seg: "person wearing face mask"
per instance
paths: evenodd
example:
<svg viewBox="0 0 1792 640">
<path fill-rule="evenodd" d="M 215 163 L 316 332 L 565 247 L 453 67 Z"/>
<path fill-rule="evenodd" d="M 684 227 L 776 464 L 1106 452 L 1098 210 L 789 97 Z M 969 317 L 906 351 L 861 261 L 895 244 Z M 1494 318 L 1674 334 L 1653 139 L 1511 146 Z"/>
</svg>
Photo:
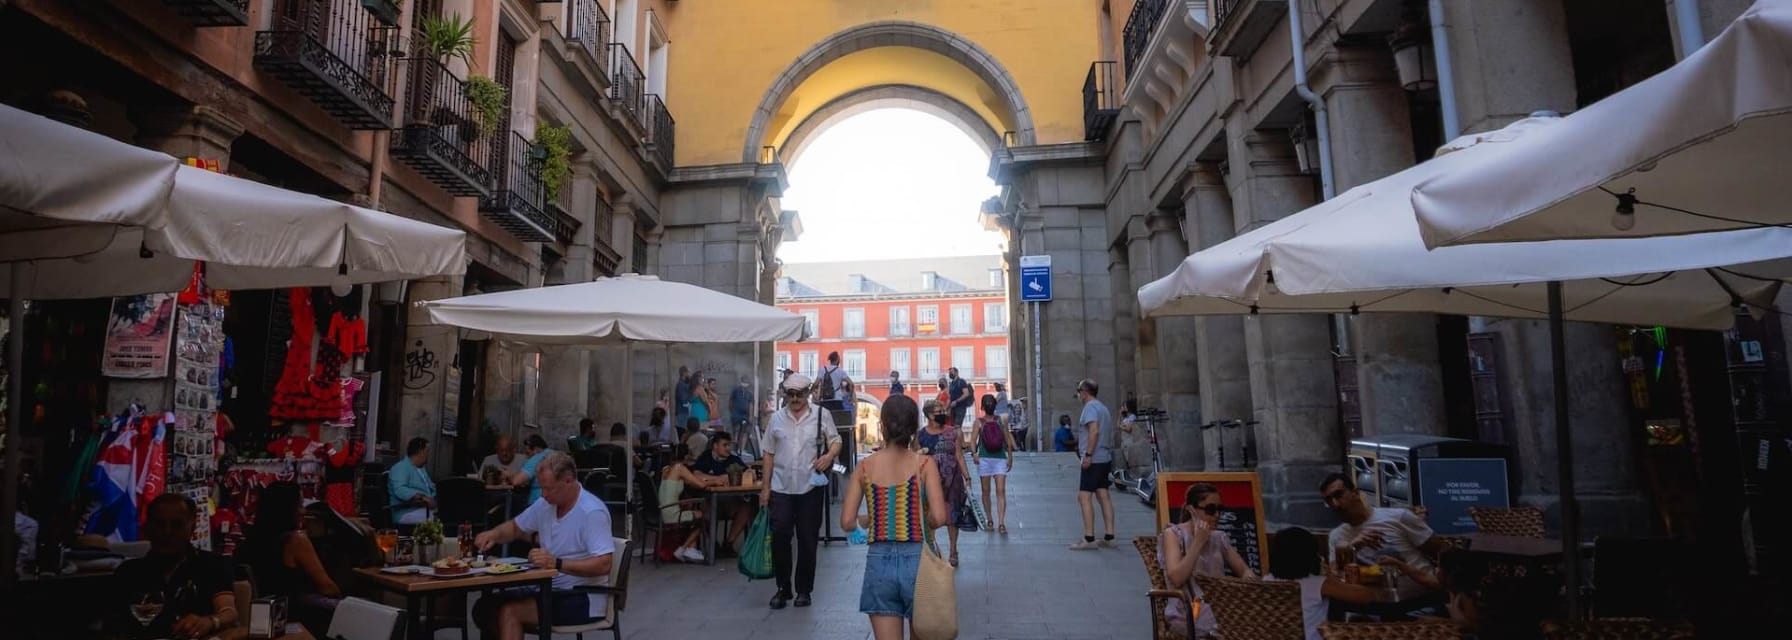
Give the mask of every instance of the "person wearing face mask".
<svg viewBox="0 0 1792 640">
<path fill-rule="evenodd" d="M 955 366 L 948 369 L 948 391 L 951 399 L 950 406 L 953 427 L 963 427 L 965 417 L 975 401 L 972 385 L 960 376 L 959 370 Z"/>
<path fill-rule="evenodd" d="M 1233 548 L 1229 536 L 1218 528 L 1221 499 L 1218 488 L 1210 483 L 1194 483 L 1186 491 L 1181 522 L 1164 530 L 1159 539 L 1159 559 L 1169 585 L 1187 593 L 1190 602 L 1200 601 L 1201 591 L 1191 578 L 1195 575 L 1222 576 L 1229 570 L 1236 577 L 1257 578 L 1239 553 Z M 1217 637 L 1216 622 L 1210 606 L 1201 606 L 1192 625 L 1194 639 Z M 1173 626 L 1186 627 L 1189 623 L 1186 609 L 1173 602 L 1166 606 L 1165 615 Z"/>
<path fill-rule="evenodd" d="M 916 437 L 916 445 L 921 452 L 931 456 L 938 470 L 947 502 L 949 514 L 957 514 L 964 507 L 967 497 L 966 480 L 969 476 L 969 470 L 965 467 L 961 441 L 956 428 L 948 424 L 950 417 L 945 407 L 936 401 L 929 401 L 923 406 L 926 423 Z M 949 519 L 935 523 L 948 529 L 950 548 L 949 562 L 954 566 L 958 565 L 958 546 L 959 530 Z"/>
<path fill-rule="evenodd" d="M 890 377 L 891 384 L 889 394 L 893 396 L 898 395 L 905 395 L 905 385 L 902 383 L 899 371 L 891 370 Z"/>
</svg>

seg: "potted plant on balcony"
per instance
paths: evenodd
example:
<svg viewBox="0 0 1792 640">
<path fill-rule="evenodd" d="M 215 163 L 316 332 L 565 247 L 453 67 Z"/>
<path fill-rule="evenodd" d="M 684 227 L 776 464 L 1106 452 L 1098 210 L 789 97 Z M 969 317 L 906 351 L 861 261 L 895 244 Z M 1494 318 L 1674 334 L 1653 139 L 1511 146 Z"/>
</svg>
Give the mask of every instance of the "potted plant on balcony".
<svg viewBox="0 0 1792 640">
<path fill-rule="evenodd" d="M 556 198 L 572 173 L 570 162 L 570 146 L 571 136 L 569 127 L 561 125 L 544 125 L 536 128 L 533 153 L 537 155 L 546 200 L 552 201 Z"/>
<path fill-rule="evenodd" d="M 488 77 L 479 75 L 469 75 L 466 85 L 466 92 L 472 107 L 470 115 L 480 136 L 491 136 L 502 121 L 508 106 L 508 90 L 502 85 Z"/>
<path fill-rule="evenodd" d="M 474 23 L 458 14 L 443 16 L 427 16 L 422 19 L 417 28 L 415 56 L 429 62 L 412 71 L 414 85 L 412 124 L 427 126 L 452 124 L 464 117 L 455 114 L 437 98 L 436 83 L 441 82 L 440 75 L 446 73 L 449 61 L 458 58 L 469 65 L 476 40 L 473 36 Z"/>
</svg>

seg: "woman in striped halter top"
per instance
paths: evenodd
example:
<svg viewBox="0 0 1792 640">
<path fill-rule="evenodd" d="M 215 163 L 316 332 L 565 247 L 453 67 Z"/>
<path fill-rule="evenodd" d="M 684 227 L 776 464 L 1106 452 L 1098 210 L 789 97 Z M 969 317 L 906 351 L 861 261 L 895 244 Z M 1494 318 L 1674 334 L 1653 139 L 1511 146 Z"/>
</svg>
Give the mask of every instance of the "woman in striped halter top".
<svg viewBox="0 0 1792 640">
<path fill-rule="evenodd" d="M 841 513 L 841 530 L 848 532 L 867 526 L 870 540 L 860 602 L 860 610 L 869 616 L 877 640 L 899 640 L 905 637 L 905 620 L 912 618 L 915 582 L 925 537 L 932 528 L 947 521 L 948 511 L 939 471 L 931 458 L 914 451 L 912 447 L 921 420 L 914 399 L 898 395 L 887 398 L 879 416 L 884 446 L 856 466 L 848 483 Z M 858 515 L 861 500 L 869 507 L 865 516 Z"/>
</svg>

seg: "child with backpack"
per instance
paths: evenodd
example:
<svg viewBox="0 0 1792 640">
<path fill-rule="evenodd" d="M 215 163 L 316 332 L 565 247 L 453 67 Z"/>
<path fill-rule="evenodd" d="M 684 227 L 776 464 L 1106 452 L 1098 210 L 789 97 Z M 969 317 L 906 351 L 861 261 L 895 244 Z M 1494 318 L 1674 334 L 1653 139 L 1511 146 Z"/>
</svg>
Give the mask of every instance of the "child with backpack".
<svg viewBox="0 0 1792 640">
<path fill-rule="evenodd" d="M 982 413 L 977 430 L 977 445 L 974 455 L 981 485 L 981 496 L 985 513 L 995 513 L 998 533 L 1007 535 L 1005 522 L 1006 500 L 1006 476 L 1013 468 L 1013 451 L 1017 450 L 1012 435 L 1003 425 L 996 413 L 998 404 L 995 395 L 986 394 L 979 400 Z M 990 488 L 992 477 L 995 485 L 996 509 L 992 512 L 990 508 Z"/>
</svg>

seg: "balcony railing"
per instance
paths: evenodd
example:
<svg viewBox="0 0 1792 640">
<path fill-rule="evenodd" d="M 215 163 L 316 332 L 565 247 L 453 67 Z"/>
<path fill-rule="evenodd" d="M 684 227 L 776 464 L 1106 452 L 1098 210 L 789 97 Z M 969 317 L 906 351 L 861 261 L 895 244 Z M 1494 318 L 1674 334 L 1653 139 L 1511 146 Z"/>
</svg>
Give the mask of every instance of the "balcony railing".
<svg viewBox="0 0 1792 640">
<path fill-rule="evenodd" d="M 1228 17 L 1232 15 L 1235 9 L 1241 4 L 1241 0 L 1210 0 L 1210 4 L 1212 15 L 1212 24 L 1210 29 L 1217 31 L 1225 22 Z"/>
<path fill-rule="evenodd" d="M 480 199 L 480 209 L 487 219 L 522 240 L 532 242 L 570 242 L 580 223 L 569 215 L 547 210 L 538 147 L 518 133 L 507 131 L 491 149 L 492 165 L 499 169 L 490 196 Z"/>
<path fill-rule="evenodd" d="M 492 184 L 491 157 L 491 136 L 481 134 L 473 115 L 473 107 L 466 91 L 466 83 L 440 62 L 426 58 L 409 58 L 409 73 L 405 94 L 404 127 L 395 138 L 392 153 L 435 183 L 454 195 L 483 197 L 489 195 Z"/>
<path fill-rule="evenodd" d="M 395 100 L 388 91 L 394 65 L 399 56 L 397 29 L 384 24 L 358 3 L 329 0 L 290 0 L 276 4 L 272 30 L 256 33 L 254 66 L 275 76 L 353 129 L 391 129 L 391 114 Z"/>
<path fill-rule="evenodd" d="M 170 9 L 196 27 L 242 26 L 247 24 L 248 0 L 162 0 Z"/>
<path fill-rule="evenodd" d="M 1170 0 L 1139 0 L 1133 7 L 1122 34 L 1126 78 L 1130 80 L 1136 73 L 1139 60 L 1148 46 L 1151 35 L 1171 4 Z"/>
<path fill-rule="evenodd" d="M 643 95 L 645 80 L 644 75 L 626 45 L 621 43 L 610 43 L 610 78 L 609 98 L 617 104 L 637 127 L 646 126 L 642 119 Z"/>
<path fill-rule="evenodd" d="M 645 96 L 646 138 L 648 149 L 664 171 L 669 171 L 673 168 L 676 133 L 676 124 L 660 96 L 650 94 Z"/>
<path fill-rule="evenodd" d="M 1083 102 L 1085 133 L 1085 140 L 1096 140 L 1104 138 L 1108 128 L 1117 117 L 1120 105 L 1120 96 L 1114 73 L 1115 61 L 1098 61 L 1092 63 L 1083 87 Z"/>
<path fill-rule="evenodd" d="M 609 45 L 608 38 L 610 20 L 598 0 L 574 0 L 568 9 L 570 13 L 570 24 L 566 39 L 570 43 L 576 44 L 581 52 L 588 57 L 587 62 L 602 75 L 608 76 L 608 70 L 604 56 Z"/>
</svg>

